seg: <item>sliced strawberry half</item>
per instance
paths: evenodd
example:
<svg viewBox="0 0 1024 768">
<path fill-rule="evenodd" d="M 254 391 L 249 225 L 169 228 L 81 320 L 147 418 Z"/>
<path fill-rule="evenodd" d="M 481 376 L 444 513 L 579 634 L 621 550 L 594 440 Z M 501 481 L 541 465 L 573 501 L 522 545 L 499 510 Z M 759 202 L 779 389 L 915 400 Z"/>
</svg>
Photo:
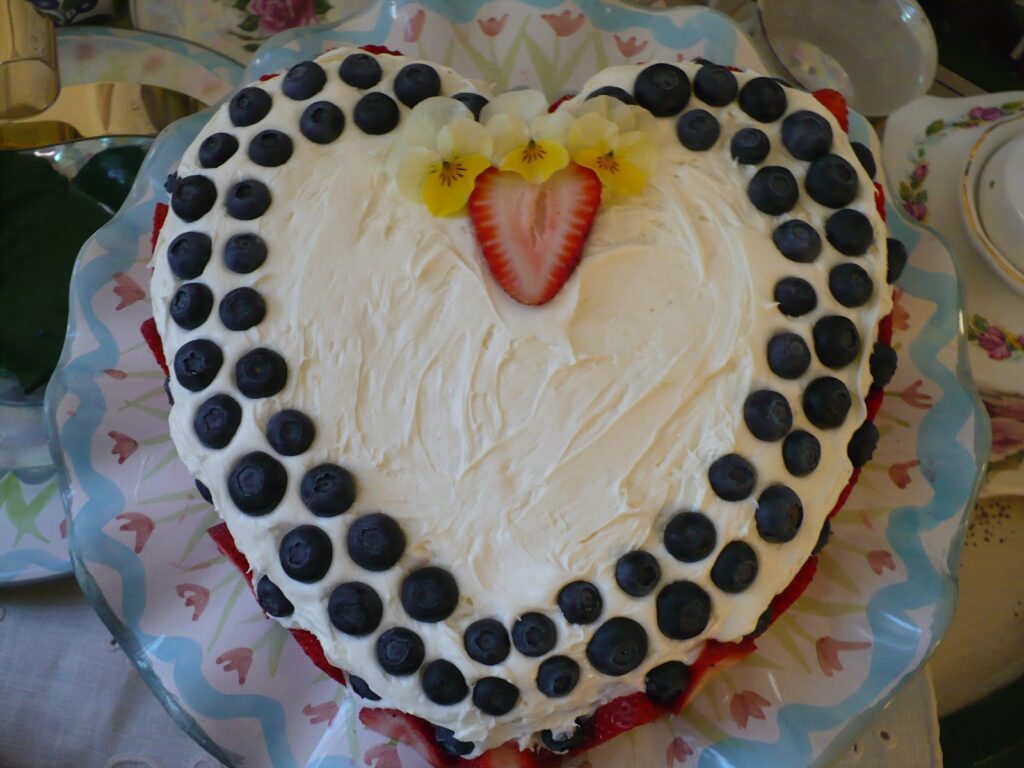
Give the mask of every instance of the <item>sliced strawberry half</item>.
<svg viewBox="0 0 1024 768">
<path fill-rule="evenodd" d="M 552 755 L 542 754 L 530 751 L 520 751 L 512 741 L 486 752 L 474 759 L 466 761 L 461 761 L 457 764 L 459 768 L 545 768 L 559 764 L 560 760 Z"/>
<path fill-rule="evenodd" d="M 849 132 L 849 111 L 847 102 L 845 98 L 840 92 L 833 89 L 820 89 L 813 92 L 814 97 L 834 115 L 844 132 Z"/>
<path fill-rule="evenodd" d="M 544 184 L 531 184 L 519 175 L 491 168 L 479 176 L 469 202 L 469 210 L 483 254 L 496 280 L 513 299 L 526 305 L 541 305 L 552 299 L 570 277 L 581 259 L 584 243 L 591 229 L 601 197 L 601 182 L 592 170 L 573 164 L 553 174 Z"/>
<path fill-rule="evenodd" d="M 394 709 L 373 709 L 363 708 L 359 714 L 359 720 L 369 729 L 409 746 L 419 753 L 433 768 L 443 768 L 454 764 L 455 759 L 444 752 L 438 744 L 434 735 L 434 727 L 426 721 Z"/>
</svg>

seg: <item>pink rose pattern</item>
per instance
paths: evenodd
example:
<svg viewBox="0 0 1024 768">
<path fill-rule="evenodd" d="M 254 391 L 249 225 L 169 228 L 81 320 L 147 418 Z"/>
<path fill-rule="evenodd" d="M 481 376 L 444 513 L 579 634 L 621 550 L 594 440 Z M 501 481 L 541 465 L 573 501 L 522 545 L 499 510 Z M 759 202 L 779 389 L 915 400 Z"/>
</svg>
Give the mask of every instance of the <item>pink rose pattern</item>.
<svg viewBox="0 0 1024 768">
<path fill-rule="evenodd" d="M 970 319 L 967 331 L 968 339 L 977 343 L 985 350 L 989 358 L 996 361 L 1008 360 L 1017 356 L 1024 356 L 1024 334 L 1016 334 L 1002 327 L 990 323 L 983 317 L 979 315 L 973 315 Z"/>
<path fill-rule="evenodd" d="M 250 13 L 259 17 L 259 31 L 266 34 L 272 34 L 296 27 L 314 25 L 317 21 L 313 0 L 251 0 L 248 9 Z"/>
</svg>

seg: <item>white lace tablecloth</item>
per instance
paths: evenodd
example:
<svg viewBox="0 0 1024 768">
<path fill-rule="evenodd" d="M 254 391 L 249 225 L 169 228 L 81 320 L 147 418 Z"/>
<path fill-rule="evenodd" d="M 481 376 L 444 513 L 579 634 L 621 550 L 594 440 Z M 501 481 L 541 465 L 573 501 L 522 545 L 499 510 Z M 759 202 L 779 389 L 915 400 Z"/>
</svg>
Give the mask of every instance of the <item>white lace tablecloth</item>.
<svg viewBox="0 0 1024 768">
<path fill-rule="evenodd" d="M 83 598 L 73 577 L 46 584 L 0 588 L 0 768 L 215 768 L 221 764 L 209 757 L 171 720 Z M 861 768 L 931 768 L 940 766 L 934 696 L 929 676 L 923 673 L 910 683 L 862 737 L 843 765 Z"/>
</svg>

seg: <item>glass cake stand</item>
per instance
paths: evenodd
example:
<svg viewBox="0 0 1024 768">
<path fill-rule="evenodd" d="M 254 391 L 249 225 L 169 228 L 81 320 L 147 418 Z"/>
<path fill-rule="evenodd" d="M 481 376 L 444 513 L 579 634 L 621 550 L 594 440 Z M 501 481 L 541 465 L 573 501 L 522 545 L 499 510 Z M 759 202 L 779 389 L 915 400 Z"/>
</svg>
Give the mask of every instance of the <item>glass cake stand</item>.
<svg viewBox="0 0 1024 768">
<path fill-rule="evenodd" d="M 162 377 L 138 332 L 151 313 L 146 299 L 117 310 L 115 274 L 126 276 L 146 292 L 152 214 L 167 174 L 208 117 L 201 113 L 173 125 L 157 139 L 123 210 L 82 249 L 72 288 L 71 324 L 60 365 L 47 393 L 48 422 L 68 510 L 71 550 L 78 579 L 92 604 L 172 716 L 210 753 L 227 764 L 354 768 L 383 738 L 360 727 L 347 692 L 316 670 L 279 625 L 265 620 L 238 572 L 218 554 L 204 532 L 219 519 L 214 510 L 200 499 L 169 438 Z M 834 522 L 836 532 L 807 594 L 760 640 L 758 652 L 713 679 L 680 716 L 642 727 L 584 756 L 565 759 L 566 768 L 647 768 L 652 765 L 753 766 L 825 765 L 842 755 L 868 721 L 930 656 L 952 618 L 964 522 L 989 452 L 989 425 L 970 376 L 961 317 L 962 295 L 956 266 L 942 243 L 889 207 L 890 227 L 912 253 L 896 294 L 895 337 L 902 361 L 879 418 L 882 442 L 846 507 Z M 285 33 L 263 47 L 248 68 L 250 80 L 342 44 L 381 44 L 440 62 L 503 86 L 538 86 L 552 98 L 577 86 L 596 70 L 618 62 L 697 56 L 760 69 L 754 49 L 725 15 L 692 6 L 657 12 L 594 0 L 394 1 L 374 4 L 339 25 Z M 851 115 L 852 138 L 879 146 L 863 118 Z M 404 768 L 424 768 L 423 760 L 399 745 Z"/>
</svg>

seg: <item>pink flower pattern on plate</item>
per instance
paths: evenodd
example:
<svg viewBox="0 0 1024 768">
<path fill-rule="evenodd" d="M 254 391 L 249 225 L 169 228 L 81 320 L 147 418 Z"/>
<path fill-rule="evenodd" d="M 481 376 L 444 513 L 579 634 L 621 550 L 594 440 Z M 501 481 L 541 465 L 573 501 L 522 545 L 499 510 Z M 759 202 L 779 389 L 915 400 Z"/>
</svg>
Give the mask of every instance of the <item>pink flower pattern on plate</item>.
<svg viewBox="0 0 1024 768">
<path fill-rule="evenodd" d="M 267 34 L 272 34 L 297 27 L 313 25 L 318 21 L 314 9 L 314 0 L 252 0 L 248 8 L 249 12 L 259 17 L 259 23 L 260 31 Z"/>
<path fill-rule="evenodd" d="M 996 120 L 1004 116 L 1005 113 L 998 107 L 984 107 L 978 106 L 973 108 L 969 112 L 969 117 L 986 122 Z"/>
<path fill-rule="evenodd" d="M 306 704 L 302 710 L 303 714 L 309 717 L 311 724 L 325 723 L 329 726 L 332 725 L 335 718 L 339 710 L 338 704 L 332 701 L 328 701 L 316 705 L 310 704 Z"/>
<path fill-rule="evenodd" d="M 910 469 L 919 465 L 921 461 L 916 459 L 910 461 L 892 464 L 889 468 L 888 473 L 891 480 L 895 485 L 901 489 L 906 488 L 911 482 Z"/>
<path fill-rule="evenodd" d="M 107 368 L 109 369 L 104 369 L 104 373 L 108 376 L 116 380 L 122 380 L 127 377 L 127 373 L 121 370 L 113 368 Z"/>
<path fill-rule="evenodd" d="M 827 636 L 818 638 L 815 645 L 818 664 L 825 676 L 830 677 L 837 671 L 843 671 L 843 667 L 838 654 L 842 651 L 862 650 L 872 647 L 870 642 L 838 640 Z"/>
<path fill-rule="evenodd" d="M 669 744 L 666 751 L 666 764 L 667 768 L 673 768 L 678 763 L 685 763 L 693 753 L 692 749 L 683 737 L 677 735 Z"/>
<path fill-rule="evenodd" d="M 419 9 L 406 20 L 403 31 L 403 37 L 406 43 L 414 43 L 418 41 L 421 35 L 426 16 L 425 9 Z"/>
<path fill-rule="evenodd" d="M 500 34 L 503 30 L 509 18 L 509 14 L 505 13 L 501 18 L 491 17 L 487 19 L 478 19 L 478 24 L 483 34 L 489 37 L 494 37 Z"/>
<path fill-rule="evenodd" d="M 201 585 L 193 583 L 184 583 L 176 585 L 175 589 L 178 596 L 184 599 L 185 606 L 193 608 L 192 622 L 194 622 L 198 620 L 209 603 L 210 594 L 208 589 Z"/>
<path fill-rule="evenodd" d="M 992 430 L 992 444 L 993 452 L 996 457 L 1003 457 L 1024 450 L 1024 422 L 1002 417 L 996 417 L 990 419 Z"/>
<path fill-rule="evenodd" d="M 138 441 L 129 436 L 117 431 L 111 431 L 107 434 L 114 441 L 114 445 L 111 450 L 111 454 L 118 456 L 118 464 L 123 464 L 135 453 L 138 448 Z"/>
<path fill-rule="evenodd" d="M 253 652 L 251 648 L 243 647 L 238 647 L 226 651 L 217 657 L 215 661 L 219 665 L 223 665 L 224 672 L 237 672 L 239 685 L 244 685 L 253 659 Z"/>
<path fill-rule="evenodd" d="M 932 396 L 921 391 L 923 381 L 919 378 L 902 390 L 899 394 L 900 398 L 908 405 L 915 408 L 924 409 L 932 408 Z"/>
<path fill-rule="evenodd" d="M 401 761 L 399 757 L 396 745 L 391 743 L 378 744 L 366 751 L 363 758 L 365 764 L 374 768 L 403 768 Z"/>
<path fill-rule="evenodd" d="M 138 554 L 142 552 L 152 533 L 155 527 L 153 520 L 148 516 L 142 513 L 136 512 L 125 512 L 117 515 L 115 519 L 125 521 L 119 528 L 120 531 L 132 532 L 135 536 L 135 540 L 133 548 L 134 552 Z"/>
<path fill-rule="evenodd" d="M 626 39 L 622 39 L 617 33 L 614 38 L 617 47 L 621 54 L 626 57 L 632 57 L 642 52 L 647 48 L 649 41 L 639 41 L 634 35 Z"/>
<path fill-rule="evenodd" d="M 541 18 L 550 25 L 557 36 L 562 37 L 567 37 L 576 33 L 583 25 L 585 17 L 582 13 L 573 18 L 571 11 L 565 10 L 558 14 L 551 13 L 545 14 L 541 14 Z"/>
<path fill-rule="evenodd" d="M 892 554 L 886 550 L 879 549 L 870 551 L 866 554 L 867 561 L 875 574 L 881 575 L 884 570 L 895 571 L 895 564 Z"/>
<path fill-rule="evenodd" d="M 121 272 L 114 273 L 114 284 L 113 292 L 119 297 L 119 302 L 115 308 L 119 311 L 145 298 L 146 293 L 133 278 Z"/>
<path fill-rule="evenodd" d="M 1007 344 L 1007 339 L 1004 331 L 997 326 L 989 326 L 986 330 L 978 334 L 977 339 L 980 346 L 987 352 L 989 357 L 994 360 L 1004 360 L 1010 357 L 1011 353 Z"/>
<path fill-rule="evenodd" d="M 745 729 L 750 718 L 761 720 L 765 720 L 764 708 L 771 706 L 770 702 L 759 694 L 751 690 L 743 690 L 733 695 L 730 701 L 730 714 L 738 728 Z"/>
</svg>

